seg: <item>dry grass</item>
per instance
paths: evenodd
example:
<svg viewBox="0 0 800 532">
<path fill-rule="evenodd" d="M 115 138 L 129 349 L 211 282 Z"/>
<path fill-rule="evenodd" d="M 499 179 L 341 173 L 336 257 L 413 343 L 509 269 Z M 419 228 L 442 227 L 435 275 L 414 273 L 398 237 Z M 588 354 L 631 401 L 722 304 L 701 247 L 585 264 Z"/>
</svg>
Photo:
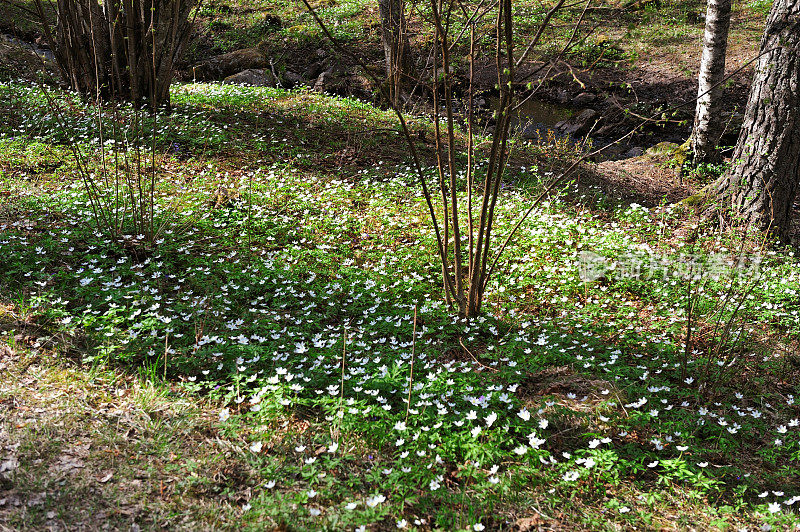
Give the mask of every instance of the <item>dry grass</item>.
<svg viewBox="0 0 800 532">
<path fill-rule="evenodd" d="M 0 352 L 0 370 L 4 376 L 0 385 L 0 529 L 94 530 L 104 528 L 172 528 L 197 530 L 214 529 L 234 521 L 239 511 L 236 492 L 247 489 L 251 473 L 237 456 L 238 443 L 219 438 L 210 409 L 197 400 L 177 396 L 166 389 L 109 369 L 92 371 L 65 363 L 56 351 L 36 350 L 21 352 L 4 346 Z"/>
</svg>

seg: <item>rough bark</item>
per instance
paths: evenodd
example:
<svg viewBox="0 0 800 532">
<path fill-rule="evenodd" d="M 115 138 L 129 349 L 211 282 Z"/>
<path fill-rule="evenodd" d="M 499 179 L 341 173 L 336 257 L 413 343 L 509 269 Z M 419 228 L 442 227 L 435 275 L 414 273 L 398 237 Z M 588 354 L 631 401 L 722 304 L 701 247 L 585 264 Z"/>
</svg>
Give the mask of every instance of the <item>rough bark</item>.
<svg viewBox="0 0 800 532">
<path fill-rule="evenodd" d="M 382 43 L 385 55 L 386 72 L 391 98 L 396 105 L 405 87 L 413 76 L 413 68 L 405 16 L 405 0 L 378 0 L 381 23 L 381 31 Z"/>
<path fill-rule="evenodd" d="M 717 194 L 745 224 L 769 231 L 783 241 L 788 240 L 791 218 L 791 210 L 800 180 L 800 0 L 775 0 L 768 18 L 760 46 L 760 54 L 749 96 L 742 128 L 733 157 L 731 170 L 716 183 Z"/>
<path fill-rule="evenodd" d="M 188 39 L 190 30 L 189 14 L 195 0 L 105 0 L 101 3 L 94 0 L 57 0 L 57 22 L 53 33 L 43 15 L 42 0 L 34 0 L 42 21 L 45 37 L 52 50 L 65 82 L 74 90 L 98 98 L 128 100 L 153 106 L 169 103 L 169 88 L 172 78 L 173 64 Z"/>
<path fill-rule="evenodd" d="M 722 89 L 720 85 L 725 75 L 726 54 L 731 12 L 731 0 L 708 0 L 703 50 L 700 66 L 698 96 L 692 140 L 693 159 L 695 163 L 705 163 L 716 162 L 719 156 L 718 145 L 722 132 L 720 116 Z"/>
</svg>

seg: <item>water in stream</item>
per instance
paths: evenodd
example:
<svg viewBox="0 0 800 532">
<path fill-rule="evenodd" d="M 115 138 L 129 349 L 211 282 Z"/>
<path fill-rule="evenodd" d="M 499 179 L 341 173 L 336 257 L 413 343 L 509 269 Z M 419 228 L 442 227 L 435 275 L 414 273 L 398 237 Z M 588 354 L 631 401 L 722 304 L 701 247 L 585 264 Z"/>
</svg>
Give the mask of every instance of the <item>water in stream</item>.
<svg viewBox="0 0 800 532">
<path fill-rule="evenodd" d="M 545 137 L 548 129 L 553 129 L 557 123 L 570 118 L 576 114 L 575 110 L 567 107 L 533 98 L 531 98 L 519 105 L 513 115 L 511 125 L 512 131 L 526 138 L 536 138 L 540 135 Z M 490 109 L 494 111 L 499 107 L 499 98 L 490 98 Z"/>
</svg>

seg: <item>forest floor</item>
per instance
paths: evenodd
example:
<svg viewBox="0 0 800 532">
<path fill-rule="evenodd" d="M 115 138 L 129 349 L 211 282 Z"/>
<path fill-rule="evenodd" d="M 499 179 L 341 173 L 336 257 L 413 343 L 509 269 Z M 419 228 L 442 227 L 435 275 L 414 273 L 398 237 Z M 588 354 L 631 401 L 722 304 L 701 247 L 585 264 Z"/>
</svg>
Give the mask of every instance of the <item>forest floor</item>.
<svg viewBox="0 0 800 532">
<path fill-rule="evenodd" d="M 153 529 L 178 528 L 189 530 L 209 530 L 235 522 L 237 497 L 247 498 L 245 480 L 249 473 L 246 462 L 241 461 L 242 443 L 220 436 L 208 405 L 196 398 L 109 368 L 89 369 L 46 349 L 11 349 L 4 345 L 0 359 L 2 420 L 0 427 L 0 489 L 0 530 L 40 529 L 45 530 Z M 15 331 L 36 334 L 36 328 L 17 325 Z"/>
<path fill-rule="evenodd" d="M 593 167 L 593 181 L 612 193 L 625 192 L 632 200 L 650 206 L 686 198 L 720 172 L 724 166 L 700 169 L 696 174 L 680 176 L 667 157 L 643 158 L 637 156 L 663 141 L 682 143 L 689 135 L 693 118 L 705 5 L 697 0 L 660 2 L 606 0 L 589 4 L 577 42 L 555 65 L 538 91 L 537 99 L 574 113 L 589 108 L 599 112 L 601 135 L 595 137 L 595 144 L 607 144 L 638 127 L 635 133 L 603 154 L 605 161 Z M 195 32 L 180 66 L 179 79 L 191 80 L 191 66 L 218 54 L 254 47 L 261 51 L 282 79 L 290 71 L 310 87 L 318 73 L 332 68 L 338 77 L 327 90 L 331 93 L 381 103 L 377 92 L 350 57 L 338 53 L 313 22 L 301 3 L 278 0 L 214 0 L 203 3 L 195 22 Z M 735 143 L 766 13 L 771 3 L 762 0 L 734 5 L 727 56 L 728 81 L 724 84 L 724 112 L 721 118 L 727 125 L 721 143 L 729 149 Z M 382 73 L 383 53 L 380 46 L 377 5 L 373 0 L 338 0 L 317 5 L 321 15 L 339 41 L 349 47 L 376 73 Z M 583 4 L 566 8 L 542 39 L 547 43 L 534 53 L 531 66 L 556 56 L 583 9 Z M 23 10 L 32 8 L 32 0 L 9 6 L 10 16 L 0 22 L 0 31 L 27 42 L 43 44 L 38 26 Z M 543 6 L 525 1 L 518 6 L 517 33 L 522 44 L 536 31 Z M 420 58 L 429 54 L 419 6 L 412 6 L 410 17 L 412 47 Z M 475 71 L 478 93 L 491 96 L 495 79 L 491 58 L 483 58 L 485 66 Z M 423 98 L 412 101 L 412 112 L 425 113 L 430 102 Z M 25 71 L 37 68 L 29 58 L 18 58 L 15 68 Z M 457 67 L 463 84 L 467 78 L 466 66 Z M 664 118 L 642 122 L 641 117 L 658 116 L 664 111 Z"/>
<path fill-rule="evenodd" d="M 587 164 L 526 220 L 488 288 L 483 318 L 456 320 L 443 304 L 429 216 L 393 115 L 362 96 L 181 81 L 172 88 L 172 113 L 153 116 L 130 109 L 99 108 L 59 89 L 10 78 L 0 84 L 0 471 L 0 530 L 657 530 L 797 530 L 800 499 L 800 266 L 795 252 L 705 224 L 692 209 L 674 205 L 714 176 L 701 173 L 678 177 L 672 155 L 657 144 L 686 137 L 685 114 L 645 127 L 633 144 L 644 153 Z M 603 4 L 589 14 L 599 26 L 570 60 L 579 82 L 557 77 L 541 94 L 551 104 L 587 93 L 609 124 L 625 109 L 647 114 L 693 95 L 701 25 L 695 3 L 666 2 L 627 6 Z M 302 70 L 330 52 L 296 2 L 216 0 L 205 5 L 188 62 L 257 44 L 284 69 Z M 497 235 L 506 234 L 550 177 L 582 152 L 580 146 L 554 139 L 517 140 L 498 208 Z M 380 63 L 371 1 L 326 3 L 325 20 L 337 20 L 336 35 Z M 737 5 L 729 64 L 741 67 L 756 48 L 766 2 Z M 432 124 L 419 115 L 407 117 L 430 180 L 436 179 Z M 746 68 L 725 88 L 731 111 L 745 101 L 748 72 Z M 126 191 L 147 191 L 154 178 L 152 220 L 146 193 L 130 204 Z M 32 41 L 32 29 L 19 22 L 12 29 Z M 142 126 L 113 133 L 119 123 Z"/>
</svg>

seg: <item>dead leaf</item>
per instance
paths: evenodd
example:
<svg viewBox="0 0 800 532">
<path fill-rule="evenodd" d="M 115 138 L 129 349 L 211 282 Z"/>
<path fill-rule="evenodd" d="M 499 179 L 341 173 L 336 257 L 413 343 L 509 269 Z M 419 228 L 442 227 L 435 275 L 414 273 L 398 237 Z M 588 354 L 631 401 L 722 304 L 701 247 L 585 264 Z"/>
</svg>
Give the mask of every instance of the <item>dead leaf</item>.
<svg viewBox="0 0 800 532">
<path fill-rule="evenodd" d="M 113 472 L 108 472 L 107 474 L 102 476 L 103 477 L 98 478 L 98 482 L 103 483 L 105 483 L 109 481 L 113 476 Z"/>
<path fill-rule="evenodd" d="M 512 530 L 519 532 L 531 532 L 539 529 L 539 527 L 546 523 L 538 516 L 534 516 L 532 517 L 522 518 L 517 520 L 513 525 Z"/>
<path fill-rule="evenodd" d="M 7 472 L 11 472 L 15 470 L 19 465 L 17 458 L 12 456 L 0 462 L 0 473 Z"/>
<path fill-rule="evenodd" d="M 37 493 L 32 495 L 27 502 L 27 507 L 31 507 L 43 504 L 45 500 L 46 496 L 46 492 Z"/>
<path fill-rule="evenodd" d="M 57 462 L 54 466 L 55 469 L 62 472 L 71 472 L 77 469 L 80 469 L 86 466 L 80 458 L 78 458 L 65 454 L 59 457 Z"/>
</svg>

